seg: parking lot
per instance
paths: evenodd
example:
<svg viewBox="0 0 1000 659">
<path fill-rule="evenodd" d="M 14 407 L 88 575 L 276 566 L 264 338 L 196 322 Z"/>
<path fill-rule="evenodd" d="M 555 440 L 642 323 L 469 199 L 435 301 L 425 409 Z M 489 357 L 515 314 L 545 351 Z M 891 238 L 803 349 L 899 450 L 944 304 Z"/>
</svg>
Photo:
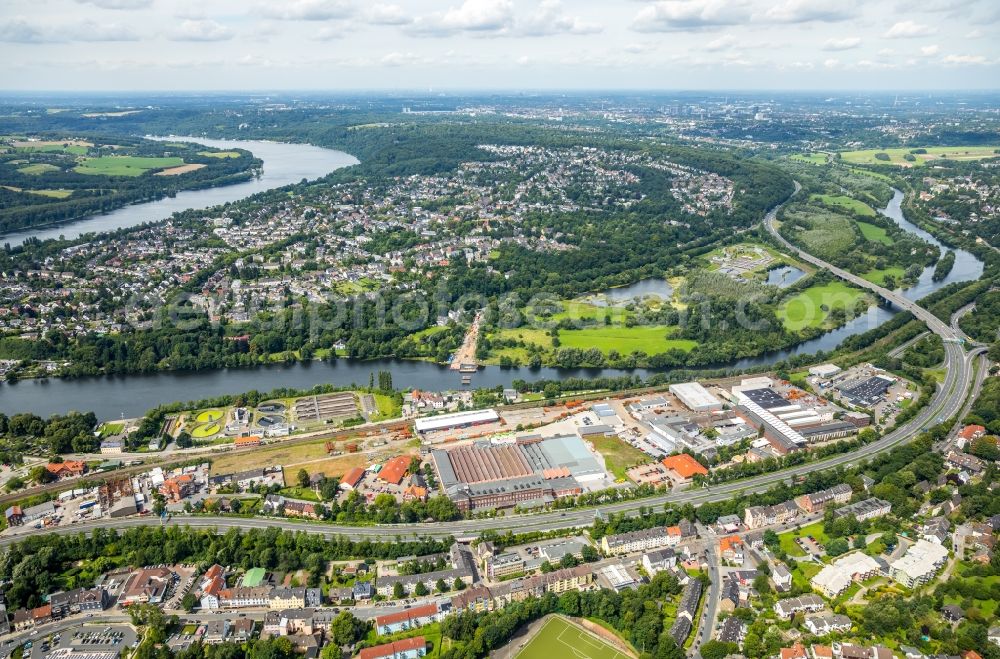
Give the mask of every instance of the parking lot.
<svg viewBox="0 0 1000 659">
<path fill-rule="evenodd" d="M 70 648 L 83 651 L 122 651 L 133 646 L 137 641 L 137 634 L 132 628 L 126 625 L 81 624 L 81 625 L 59 632 L 31 639 L 27 643 L 31 644 L 30 651 L 24 654 L 35 659 L 42 659 L 58 648 Z"/>
</svg>

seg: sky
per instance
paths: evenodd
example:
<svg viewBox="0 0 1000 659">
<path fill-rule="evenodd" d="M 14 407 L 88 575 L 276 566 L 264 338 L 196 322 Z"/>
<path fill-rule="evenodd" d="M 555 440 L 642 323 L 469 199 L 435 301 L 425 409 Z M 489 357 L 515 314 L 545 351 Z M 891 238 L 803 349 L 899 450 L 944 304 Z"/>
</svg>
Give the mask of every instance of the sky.
<svg viewBox="0 0 1000 659">
<path fill-rule="evenodd" d="M 351 0 L 0 0 L 0 49 L 4 63 L 0 89 L 33 91 L 264 90 L 656 89 L 879 90 L 999 89 L 1000 81 L 1000 1 L 986 0 L 405 0 L 394 3 Z"/>
</svg>

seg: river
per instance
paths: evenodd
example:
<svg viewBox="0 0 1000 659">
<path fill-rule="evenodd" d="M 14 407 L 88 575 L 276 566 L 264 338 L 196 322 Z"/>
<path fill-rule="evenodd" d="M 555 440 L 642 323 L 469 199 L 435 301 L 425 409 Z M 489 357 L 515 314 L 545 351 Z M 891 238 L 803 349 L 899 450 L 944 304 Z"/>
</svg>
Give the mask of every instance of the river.
<svg viewBox="0 0 1000 659">
<path fill-rule="evenodd" d="M 101 419 L 138 416 L 161 403 L 192 400 L 253 390 L 268 391 L 280 387 L 302 389 L 325 383 L 367 385 L 370 374 L 382 370 L 389 371 L 397 388 L 415 388 L 428 390 L 457 389 L 461 387 L 460 374 L 443 366 L 427 362 L 389 359 L 362 361 L 344 359 L 334 363 L 312 362 L 244 369 L 227 369 L 191 372 L 165 372 L 146 375 L 110 376 L 69 379 L 32 380 L 0 385 L 0 413 L 30 412 L 45 416 L 70 410 L 93 411 Z M 743 369 L 773 363 L 794 355 L 833 350 L 847 337 L 873 329 L 893 317 L 895 310 L 883 307 L 871 307 L 868 311 L 839 328 L 789 349 L 738 361 L 724 366 Z M 472 378 L 474 387 L 506 386 L 516 379 L 528 380 L 625 375 L 649 376 L 653 371 L 645 369 L 627 371 L 614 369 L 503 368 L 492 366 L 480 369 Z M 956 263 L 948 277 L 942 282 L 932 282 L 933 266 L 926 268 L 916 285 L 903 293 L 908 299 L 918 299 L 952 282 L 976 279 L 982 274 L 983 264 L 965 250 L 956 250 Z M 907 230 L 916 233 L 929 242 L 944 248 L 934 237 L 906 220 L 901 211 L 902 193 L 897 190 L 892 200 L 881 212 Z"/>
<path fill-rule="evenodd" d="M 71 222 L 38 229 L 18 231 L 0 236 L 0 243 L 20 244 L 31 236 L 41 240 L 62 238 L 73 239 L 90 232 L 105 232 L 169 218 L 173 213 L 190 209 L 203 209 L 245 198 L 254 194 L 307 179 L 317 179 L 337 169 L 359 163 L 357 159 L 344 152 L 309 145 L 259 141 L 218 140 L 194 137 L 150 137 L 150 139 L 189 141 L 224 150 L 236 148 L 248 150 L 264 162 L 260 176 L 248 181 L 225 186 L 179 192 L 174 196 L 150 202 L 129 205 L 104 214 L 99 214 Z"/>
</svg>

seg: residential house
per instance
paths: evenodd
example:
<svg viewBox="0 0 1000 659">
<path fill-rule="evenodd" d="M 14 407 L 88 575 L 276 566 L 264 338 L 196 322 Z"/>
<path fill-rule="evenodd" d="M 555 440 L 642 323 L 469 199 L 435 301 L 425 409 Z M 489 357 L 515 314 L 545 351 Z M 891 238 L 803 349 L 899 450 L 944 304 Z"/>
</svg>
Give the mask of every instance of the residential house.
<svg viewBox="0 0 1000 659">
<path fill-rule="evenodd" d="M 426 641 L 424 637 L 419 636 L 363 649 L 357 654 L 357 659 L 416 659 L 426 654 Z"/>
</svg>

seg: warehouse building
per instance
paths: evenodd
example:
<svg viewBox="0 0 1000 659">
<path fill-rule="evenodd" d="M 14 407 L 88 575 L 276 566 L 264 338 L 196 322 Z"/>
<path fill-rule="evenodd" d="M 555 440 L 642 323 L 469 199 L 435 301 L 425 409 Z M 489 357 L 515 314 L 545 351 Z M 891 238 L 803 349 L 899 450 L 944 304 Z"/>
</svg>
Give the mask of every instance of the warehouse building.
<svg viewBox="0 0 1000 659">
<path fill-rule="evenodd" d="M 415 430 L 419 433 L 424 433 L 463 428 L 497 422 L 500 418 L 496 411 L 492 409 L 467 411 L 450 414 L 422 418 L 415 420 Z"/>
<path fill-rule="evenodd" d="M 883 400 L 886 393 L 895 382 L 893 378 L 887 376 L 877 375 L 843 390 L 842 391 L 843 396 L 852 404 L 861 407 L 871 407 L 877 404 Z"/>
<path fill-rule="evenodd" d="M 431 452 L 431 458 L 445 493 L 463 510 L 490 509 L 517 506 L 534 506 L 547 504 L 559 498 L 581 494 L 586 489 L 601 489 L 608 484 L 608 475 L 580 437 L 569 435 L 545 439 L 538 436 L 522 437 L 514 443 L 495 444 L 489 441 L 480 441 L 450 450 L 440 449 Z"/>
<path fill-rule="evenodd" d="M 669 386 L 669 392 L 676 397 L 687 407 L 693 411 L 702 412 L 721 410 L 723 406 L 720 401 L 699 383 L 695 382 L 687 382 L 689 383 L 674 384 Z"/>
</svg>

